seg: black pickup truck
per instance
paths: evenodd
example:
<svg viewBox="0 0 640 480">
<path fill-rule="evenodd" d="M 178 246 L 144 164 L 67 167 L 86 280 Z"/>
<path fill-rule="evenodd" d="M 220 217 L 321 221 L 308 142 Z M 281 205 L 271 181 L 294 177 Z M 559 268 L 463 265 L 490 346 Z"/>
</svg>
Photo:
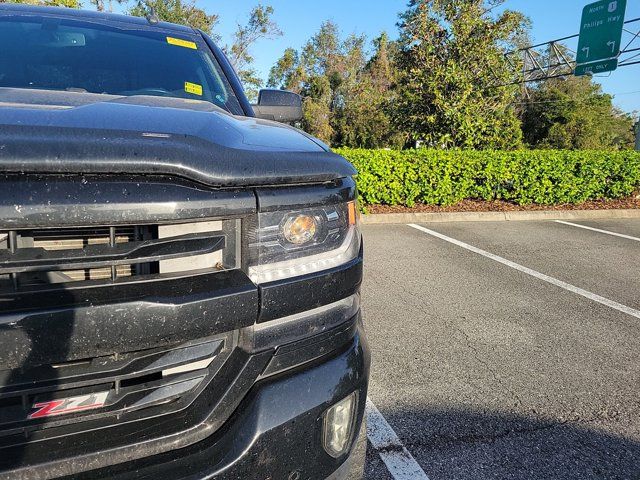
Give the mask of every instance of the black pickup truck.
<svg viewBox="0 0 640 480">
<path fill-rule="evenodd" d="M 263 90 L 256 108 L 250 105 L 227 58 L 202 31 L 149 19 L 61 9 L 0 4 L 0 479 L 340 479 L 361 477 L 365 442 L 364 419 L 370 359 L 362 328 L 359 290 L 362 277 L 362 249 L 353 167 L 316 139 L 292 127 L 265 118 L 292 122 L 300 113 L 300 98 L 287 92 Z"/>
</svg>

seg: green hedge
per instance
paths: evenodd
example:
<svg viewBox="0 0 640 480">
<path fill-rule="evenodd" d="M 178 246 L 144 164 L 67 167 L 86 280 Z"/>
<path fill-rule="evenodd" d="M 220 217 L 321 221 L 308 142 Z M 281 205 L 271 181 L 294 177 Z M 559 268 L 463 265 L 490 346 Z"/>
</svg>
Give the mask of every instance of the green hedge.
<svg viewBox="0 0 640 480">
<path fill-rule="evenodd" d="M 383 150 L 337 149 L 336 152 L 351 161 L 358 171 L 358 187 L 363 205 L 379 204 L 412 206 L 416 203 L 451 205 L 465 199 L 504 200 L 520 204 L 544 204 L 579 203 L 587 200 L 620 198 L 632 194 L 640 185 L 640 153 L 632 151 L 567 151 L 547 150 L 515 151 L 451 151 L 422 149 L 401 151 Z"/>
</svg>

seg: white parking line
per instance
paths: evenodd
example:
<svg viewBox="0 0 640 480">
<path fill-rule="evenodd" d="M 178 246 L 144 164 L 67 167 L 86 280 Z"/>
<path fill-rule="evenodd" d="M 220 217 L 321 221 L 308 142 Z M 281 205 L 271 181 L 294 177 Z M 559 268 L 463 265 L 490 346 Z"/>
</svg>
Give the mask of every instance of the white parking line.
<svg viewBox="0 0 640 480">
<path fill-rule="evenodd" d="M 566 225 L 580 228 L 593 231 L 618 237 L 640 242 L 640 238 L 618 233 L 600 229 L 587 226 L 559 220 L 555 220 L 555 222 Z"/>
<path fill-rule="evenodd" d="M 640 311 L 593 293 L 531 269 L 463 242 L 426 228 L 419 225 L 411 224 L 407 225 L 411 227 L 460 247 L 488 258 L 519 271 L 556 286 L 584 297 L 593 301 L 604 305 L 621 312 L 640 319 Z"/>
<path fill-rule="evenodd" d="M 392 476 L 396 480 L 430 480 L 426 474 L 408 451 L 402 444 L 396 434 L 376 407 L 371 400 L 367 398 L 366 405 L 367 427 L 367 436 L 372 446 L 377 452 Z"/>
</svg>

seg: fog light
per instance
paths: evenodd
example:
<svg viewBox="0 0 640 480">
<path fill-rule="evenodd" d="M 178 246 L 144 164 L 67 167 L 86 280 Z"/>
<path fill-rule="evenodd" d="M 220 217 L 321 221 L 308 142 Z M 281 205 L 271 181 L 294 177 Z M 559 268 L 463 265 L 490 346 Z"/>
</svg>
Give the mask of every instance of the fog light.
<svg viewBox="0 0 640 480">
<path fill-rule="evenodd" d="M 338 457 L 344 454 L 348 448 L 352 438 L 357 400 L 357 392 L 353 392 L 352 394 L 334 405 L 325 412 L 323 420 L 323 433 L 322 438 L 323 446 L 329 455 L 334 457 Z"/>
</svg>

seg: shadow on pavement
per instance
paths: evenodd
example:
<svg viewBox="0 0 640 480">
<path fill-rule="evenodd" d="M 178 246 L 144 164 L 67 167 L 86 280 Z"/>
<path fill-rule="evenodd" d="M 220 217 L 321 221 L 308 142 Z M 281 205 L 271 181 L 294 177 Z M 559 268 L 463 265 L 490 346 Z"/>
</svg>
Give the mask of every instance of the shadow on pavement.
<svg viewBox="0 0 640 480">
<path fill-rule="evenodd" d="M 538 420 L 517 415 L 459 410 L 438 411 L 428 410 L 379 408 L 400 439 L 424 470 L 431 480 L 528 479 L 613 479 L 640 480 L 640 431 L 637 414 L 613 415 L 600 418 L 572 419 L 568 421 Z M 369 443 L 367 453 L 366 479 L 384 480 L 390 477 L 377 453 Z M 625 433 L 609 433 L 613 430 Z"/>
</svg>

